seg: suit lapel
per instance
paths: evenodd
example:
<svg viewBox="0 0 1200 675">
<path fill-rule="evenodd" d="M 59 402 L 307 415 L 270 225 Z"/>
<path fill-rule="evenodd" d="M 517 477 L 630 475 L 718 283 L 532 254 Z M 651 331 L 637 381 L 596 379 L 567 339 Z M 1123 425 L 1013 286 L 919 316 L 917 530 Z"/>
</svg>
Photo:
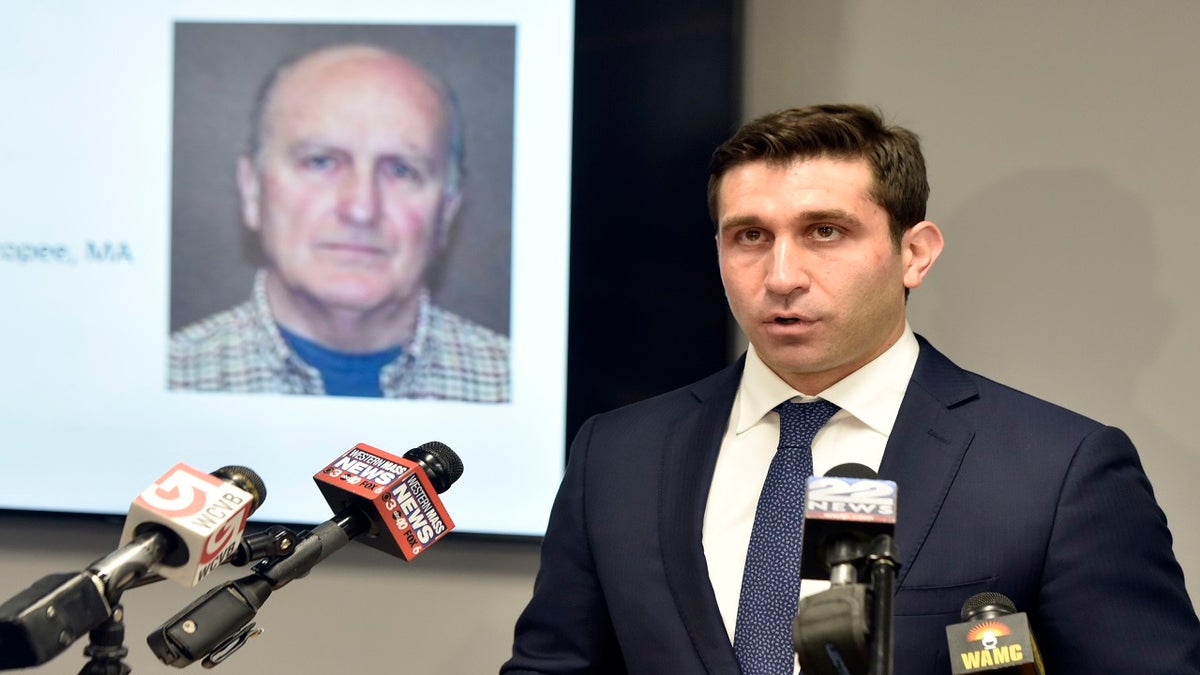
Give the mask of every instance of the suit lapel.
<svg viewBox="0 0 1200 675">
<path fill-rule="evenodd" d="M 660 487 L 659 528 L 665 574 L 681 618 L 702 662 L 709 673 L 739 673 L 735 656 L 724 627 L 712 588 L 702 544 L 703 515 L 720 445 L 728 420 L 744 362 L 740 360 L 734 365 L 695 385 L 692 391 L 697 403 L 682 414 L 669 428 L 663 451 Z"/>
<path fill-rule="evenodd" d="M 898 487 L 898 512 L 896 538 L 902 564 L 897 580 L 897 586 L 902 584 L 917 557 L 940 510 L 974 434 L 972 430 L 949 410 L 976 397 L 977 389 L 965 373 L 918 335 L 921 353 L 884 452 L 879 473 L 881 478 L 896 482 Z"/>
</svg>

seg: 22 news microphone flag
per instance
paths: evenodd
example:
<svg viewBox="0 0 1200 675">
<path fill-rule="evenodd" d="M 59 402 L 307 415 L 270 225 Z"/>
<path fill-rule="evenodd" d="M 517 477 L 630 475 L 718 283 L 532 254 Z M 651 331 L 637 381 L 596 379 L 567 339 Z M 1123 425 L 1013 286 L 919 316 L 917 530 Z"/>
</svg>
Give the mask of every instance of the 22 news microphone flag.
<svg viewBox="0 0 1200 675">
<path fill-rule="evenodd" d="M 879 479 L 873 470 L 862 464 L 843 464 L 829 470 L 825 476 L 808 478 L 802 556 L 800 575 L 803 579 L 830 580 L 829 589 L 800 599 L 793 625 L 793 648 L 806 675 L 884 674 L 891 673 L 893 645 L 892 614 L 895 572 L 900 563 L 894 540 L 897 509 L 897 483 Z"/>
</svg>

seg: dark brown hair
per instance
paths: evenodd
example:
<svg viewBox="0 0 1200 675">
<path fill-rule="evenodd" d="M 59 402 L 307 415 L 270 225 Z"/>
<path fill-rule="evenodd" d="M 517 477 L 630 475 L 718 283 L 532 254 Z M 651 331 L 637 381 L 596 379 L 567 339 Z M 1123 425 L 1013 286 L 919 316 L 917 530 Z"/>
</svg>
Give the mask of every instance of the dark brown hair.
<svg viewBox="0 0 1200 675">
<path fill-rule="evenodd" d="M 766 115 L 744 125 L 715 151 L 711 160 L 708 187 L 708 207 L 715 224 L 717 219 L 718 195 L 722 178 L 731 169 L 750 162 L 781 164 L 819 157 L 850 160 L 866 159 L 872 168 L 875 180 L 868 196 L 888 213 L 892 239 L 898 246 L 905 231 L 925 219 L 929 189 L 924 160 L 917 135 L 901 127 L 887 125 L 878 111 L 861 105 L 825 104 L 783 110 Z"/>
</svg>

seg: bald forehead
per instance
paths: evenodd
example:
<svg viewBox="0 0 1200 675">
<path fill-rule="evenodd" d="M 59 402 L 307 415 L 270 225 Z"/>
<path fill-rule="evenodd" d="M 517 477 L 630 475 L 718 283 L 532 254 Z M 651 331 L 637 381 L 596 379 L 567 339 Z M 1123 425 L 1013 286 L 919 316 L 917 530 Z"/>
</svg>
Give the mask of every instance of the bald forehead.
<svg viewBox="0 0 1200 675">
<path fill-rule="evenodd" d="M 251 156 L 257 157 L 271 137 L 278 122 L 318 103 L 318 99 L 348 95 L 358 98 L 374 95 L 375 99 L 370 105 L 399 105 L 421 109 L 436 122 L 437 134 L 443 142 L 449 141 L 449 118 L 453 113 L 449 94 L 441 82 L 417 64 L 393 52 L 370 45 L 339 45 L 308 53 L 291 63 L 283 65 L 270 77 L 259 95 L 252 124 L 248 149 Z"/>
<path fill-rule="evenodd" d="M 302 97 L 312 89 L 349 82 L 357 82 L 367 86 L 403 90 L 412 95 L 431 99 L 444 109 L 444 93 L 441 86 L 427 71 L 397 54 L 379 48 L 364 46 L 331 47 L 308 54 L 280 71 L 267 94 L 266 112 L 270 113 L 277 104 L 288 102 L 289 94 L 298 93 Z"/>
</svg>

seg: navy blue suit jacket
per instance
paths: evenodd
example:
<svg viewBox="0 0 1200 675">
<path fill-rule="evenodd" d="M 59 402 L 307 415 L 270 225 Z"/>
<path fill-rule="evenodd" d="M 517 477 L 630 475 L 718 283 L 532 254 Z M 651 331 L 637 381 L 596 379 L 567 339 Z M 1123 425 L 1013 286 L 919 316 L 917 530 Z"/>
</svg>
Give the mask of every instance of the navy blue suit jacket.
<svg viewBox="0 0 1200 675">
<path fill-rule="evenodd" d="M 951 672 L 944 627 L 957 622 L 963 601 L 982 590 L 1003 593 L 1028 614 L 1050 675 L 1089 675 L 1103 673 L 1200 675 L 1200 627 L 1172 550 L 1170 533 L 1130 440 L 1124 433 L 959 368 L 921 339 L 919 359 L 885 450 L 879 474 L 898 483 L 897 541 L 902 561 L 895 599 L 895 674 L 938 675 Z M 504 673 L 632 673 L 650 675 L 737 675 L 739 669 L 711 588 L 701 540 L 707 492 L 744 363 L 740 362 L 691 386 L 590 419 L 578 433 L 542 547 L 542 561 L 531 602 L 518 620 L 512 659 L 501 668 Z"/>
</svg>

